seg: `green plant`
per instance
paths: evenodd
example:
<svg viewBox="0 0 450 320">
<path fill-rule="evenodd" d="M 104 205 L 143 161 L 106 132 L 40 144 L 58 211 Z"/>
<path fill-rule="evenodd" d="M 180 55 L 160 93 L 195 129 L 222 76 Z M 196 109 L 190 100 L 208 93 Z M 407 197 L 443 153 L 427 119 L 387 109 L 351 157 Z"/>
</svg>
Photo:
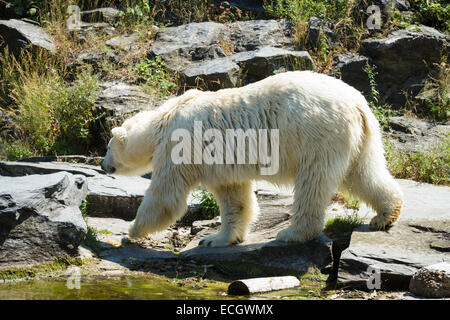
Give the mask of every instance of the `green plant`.
<svg viewBox="0 0 450 320">
<path fill-rule="evenodd" d="M 206 189 L 201 188 L 193 193 L 194 200 L 195 199 L 199 200 L 199 207 L 205 219 L 209 220 L 219 215 L 219 208 L 217 203 L 212 193 L 208 192 Z"/>
<path fill-rule="evenodd" d="M 359 216 L 356 210 L 354 212 L 348 215 L 337 217 L 331 219 L 327 221 L 326 220 L 324 232 L 332 234 L 344 234 L 352 232 L 356 228 L 364 223 L 365 219 Z"/>
<path fill-rule="evenodd" d="M 450 3 L 446 0 L 410 0 L 411 8 L 414 13 L 414 22 L 420 23 L 429 26 L 434 27 L 448 33 L 450 30 Z"/>
<path fill-rule="evenodd" d="M 369 105 L 374 114 L 380 123 L 382 127 L 387 125 L 387 119 L 397 113 L 396 111 L 392 110 L 391 106 L 386 104 L 379 104 L 379 92 L 377 88 L 376 78 L 377 72 L 375 71 L 376 67 L 371 65 L 367 62 L 364 70 L 368 76 L 370 89 L 369 96 Z"/>
<path fill-rule="evenodd" d="M 294 20 L 296 20 L 299 16 L 299 2 L 295 0 L 263 0 L 263 8 L 270 14 L 276 17 L 288 18 Z"/>
<path fill-rule="evenodd" d="M 388 140 L 384 141 L 385 153 L 389 171 L 397 178 L 402 178 L 435 184 L 450 185 L 450 135 L 446 135 L 444 139 L 432 147 L 417 150 L 417 152 L 409 152 L 396 149 L 392 142 Z"/>
<path fill-rule="evenodd" d="M 437 65 L 439 72 L 438 76 L 435 78 L 431 77 L 427 80 L 421 93 L 426 97 L 424 101 L 424 110 L 421 112 L 426 116 L 430 116 L 434 119 L 440 121 L 446 121 L 450 115 L 450 66 L 446 63 L 447 59 L 447 56 L 443 55 L 441 59 L 441 63 Z"/>
<path fill-rule="evenodd" d="M 39 154 L 63 154 L 86 153 L 91 145 L 91 126 L 98 117 L 94 115 L 94 104 L 98 87 L 98 81 L 96 77 L 87 73 L 83 73 L 71 84 L 66 83 L 58 76 L 43 77 L 37 74 L 22 78 L 13 84 L 12 97 L 18 107 L 14 117 L 15 122 L 27 144 L 32 146 Z"/>
<path fill-rule="evenodd" d="M 6 157 L 6 159 L 10 161 L 14 161 L 25 158 L 32 157 L 33 155 L 32 151 L 25 145 L 18 141 L 15 141 L 11 144 L 3 143 L 1 144 L 5 144 L 1 147 L 4 148 L 4 153 Z"/>
<path fill-rule="evenodd" d="M 32 18 L 30 19 L 37 20 L 38 18 L 38 13 L 41 5 L 43 1 L 39 0 L 38 1 L 32 0 L 13 0 L 11 1 L 5 2 L 5 8 L 8 9 L 12 8 L 15 14 L 21 17 Z"/>
<path fill-rule="evenodd" d="M 153 90 L 157 90 L 162 97 L 168 95 L 175 86 L 175 84 L 169 80 L 167 74 L 165 70 L 165 62 L 158 56 L 153 59 L 149 59 L 147 58 L 138 63 L 134 68 L 134 72 L 142 79 L 143 79 L 145 87 L 149 88 Z"/>
<path fill-rule="evenodd" d="M 354 4 L 353 1 L 341 0 L 264 0 L 263 5 L 264 9 L 271 15 L 276 17 L 287 18 L 294 20 L 301 20 L 306 21 L 311 17 L 315 16 L 321 19 L 337 21 L 338 20 L 349 20 L 350 14 Z"/>
<path fill-rule="evenodd" d="M 88 225 L 88 201 L 83 199 L 80 209 L 84 221 L 85 221 L 87 228 L 87 233 L 84 242 L 85 245 L 90 248 L 94 250 L 95 254 L 96 253 L 100 252 L 101 248 L 98 238 L 98 235 L 99 231 L 95 228 Z"/>
<path fill-rule="evenodd" d="M 337 193 L 333 200 L 343 204 L 346 208 L 353 209 L 359 209 L 361 203 L 359 199 L 352 196 L 349 192 L 345 191 L 343 191 Z"/>
<path fill-rule="evenodd" d="M 119 12 L 118 16 L 121 24 L 127 27 L 132 27 L 143 24 L 147 23 L 151 23 L 154 21 L 151 17 L 152 9 L 150 5 L 148 0 L 136 0 L 133 6 L 125 8 L 125 10 Z"/>
</svg>

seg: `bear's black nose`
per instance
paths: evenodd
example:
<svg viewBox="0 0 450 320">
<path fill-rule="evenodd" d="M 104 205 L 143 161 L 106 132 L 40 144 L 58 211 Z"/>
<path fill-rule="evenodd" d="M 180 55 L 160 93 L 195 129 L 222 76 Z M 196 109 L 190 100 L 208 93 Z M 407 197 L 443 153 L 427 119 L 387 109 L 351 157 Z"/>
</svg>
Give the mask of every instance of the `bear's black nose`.
<svg viewBox="0 0 450 320">
<path fill-rule="evenodd" d="M 111 167 L 109 171 L 109 173 L 113 174 L 116 170 L 116 168 L 115 167 Z"/>
</svg>

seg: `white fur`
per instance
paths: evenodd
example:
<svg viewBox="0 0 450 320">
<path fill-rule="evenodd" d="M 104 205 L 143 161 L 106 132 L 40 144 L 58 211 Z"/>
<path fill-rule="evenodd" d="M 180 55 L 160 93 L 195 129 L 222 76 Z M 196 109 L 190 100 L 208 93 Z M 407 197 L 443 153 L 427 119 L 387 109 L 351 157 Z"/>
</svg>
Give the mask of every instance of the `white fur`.
<svg viewBox="0 0 450 320">
<path fill-rule="evenodd" d="M 250 222 L 255 218 L 258 208 L 255 196 L 251 189 L 251 181 L 261 179 L 280 185 L 294 185 L 294 200 L 290 227 L 278 234 L 278 240 L 304 242 L 317 237 L 323 229 L 325 210 L 338 187 L 345 188 L 373 207 L 379 213 L 372 221 L 372 227 L 382 228 L 396 220 L 403 202 L 403 196 L 399 187 L 386 168 L 379 125 L 363 96 L 355 89 L 339 80 L 325 75 L 305 71 L 278 74 L 241 88 L 224 89 L 216 92 L 206 92 L 191 90 L 180 96 L 169 100 L 157 110 L 140 113 L 125 121 L 120 130 L 115 130 L 104 162 L 106 167 L 114 166 L 117 174 L 142 174 L 153 170 L 152 182 L 138 210 L 136 218 L 129 231 L 131 237 L 139 238 L 166 228 L 182 216 L 185 211 L 187 194 L 200 183 L 213 192 L 219 204 L 222 220 L 222 230 L 217 234 L 205 238 L 201 245 L 224 246 L 245 240 Z M 194 120 L 203 122 L 203 131 L 213 127 L 223 132 L 227 129 L 279 129 L 280 150 L 278 175 L 260 176 L 259 165 L 189 165 L 185 164 L 175 165 L 170 159 L 172 147 L 177 143 L 171 141 L 171 133 L 178 128 L 188 129 L 193 135 Z"/>
</svg>

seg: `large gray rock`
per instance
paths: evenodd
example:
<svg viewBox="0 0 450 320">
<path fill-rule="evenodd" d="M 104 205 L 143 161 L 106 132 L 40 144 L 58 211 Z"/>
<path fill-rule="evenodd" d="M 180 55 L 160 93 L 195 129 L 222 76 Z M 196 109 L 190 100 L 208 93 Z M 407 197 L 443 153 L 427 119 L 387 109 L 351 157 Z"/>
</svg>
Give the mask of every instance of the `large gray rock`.
<svg viewBox="0 0 450 320">
<path fill-rule="evenodd" d="M 366 223 L 352 232 L 350 246 L 343 252 L 339 262 L 338 283 L 343 286 L 367 289 L 367 282 L 369 278 L 368 267 L 376 267 L 380 269 L 381 289 L 407 289 L 411 278 L 415 272 L 424 267 L 444 261 L 450 261 L 450 201 L 450 187 L 437 186 L 406 180 L 398 180 L 405 195 L 405 202 L 403 210 L 397 223 L 387 231 L 370 231 Z M 363 206 L 360 210 L 361 215 L 366 215 L 368 222 L 374 213 Z"/>
<path fill-rule="evenodd" d="M 387 134 L 397 149 L 409 152 L 416 152 L 420 150 L 423 151 L 431 149 L 438 143 L 450 134 L 450 124 L 442 124 L 430 122 L 422 119 L 413 118 L 403 117 L 391 117 L 388 121 Z"/>
<path fill-rule="evenodd" d="M 376 66 L 376 70 L 377 74 L 376 78 L 381 103 L 385 102 L 396 105 L 402 105 L 407 101 L 403 91 L 406 91 L 410 98 L 415 98 L 423 88 L 426 80 L 431 76 L 436 77 L 442 53 L 449 51 L 449 43 L 450 37 L 432 28 L 424 26 L 411 26 L 406 29 L 394 31 L 385 38 L 377 38 L 367 39 L 362 42 L 360 52 L 364 55 L 370 58 L 370 63 Z"/>
<path fill-rule="evenodd" d="M 0 20 L 0 43 L 0 50 L 3 51 L 6 45 L 10 51 L 17 56 L 23 49 L 29 49 L 34 50 L 39 49 L 43 49 L 53 54 L 56 54 L 56 46 L 51 38 L 40 26 L 11 18 L 10 20 Z"/>
<path fill-rule="evenodd" d="M 82 176 L 61 172 L 52 174 L 40 175 L 33 175 L 21 177 L 8 177 L 0 176 L 0 269 L 29 266 L 52 261 L 56 258 L 68 255 L 77 255 L 79 244 L 84 240 L 87 230 L 86 225 L 82 217 L 79 207 L 87 192 L 86 180 Z"/>
<path fill-rule="evenodd" d="M 366 67 L 369 60 L 367 57 L 354 53 L 346 53 L 342 54 L 338 54 L 333 56 L 333 68 L 330 70 L 329 75 L 339 78 L 348 84 L 352 86 L 363 93 L 366 97 L 370 97 L 370 88 L 369 79 L 367 74 L 364 70 Z"/>
<path fill-rule="evenodd" d="M 327 45 L 332 46 L 337 37 L 337 36 L 334 30 L 335 26 L 331 21 L 326 21 L 316 17 L 311 17 L 308 21 L 307 38 L 307 42 L 308 46 L 315 48 L 320 47 L 322 39 L 324 36 Z"/>
<path fill-rule="evenodd" d="M 87 194 L 86 199 L 88 202 L 87 211 L 88 215 L 92 217 L 117 218 L 129 221 L 133 220 L 146 191 L 150 185 L 151 180 L 144 177 L 130 176 L 108 175 L 98 166 L 80 163 L 57 162 L 53 161 L 47 162 L 40 162 L 38 157 L 35 162 L 0 162 L 0 176 L 21 176 L 37 174 L 49 174 L 59 172 L 67 172 L 72 174 L 84 176 L 87 182 Z M 187 200 L 188 208 L 185 217 L 186 221 L 193 222 L 188 219 L 195 219 L 202 216 L 202 212 L 198 208 L 198 200 L 189 195 Z"/>
<path fill-rule="evenodd" d="M 228 26 L 230 36 L 229 38 L 233 45 L 235 52 L 252 51 L 265 46 L 283 48 L 291 50 L 295 46 L 293 38 L 294 31 L 292 22 L 285 19 L 279 20 L 259 20 L 239 21 L 231 23 Z"/>
<path fill-rule="evenodd" d="M 307 51 L 293 51 L 274 47 L 264 46 L 252 51 L 236 53 L 230 57 L 233 62 L 238 64 L 241 72 L 244 76 L 243 83 L 244 84 L 261 80 L 271 75 L 283 72 L 297 70 L 315 70 L 315 64 Z"/>
<path fill-rule="evenodd" d="M 112 127 L 120 124 L 126 118 L 140 111 L 146 110 L 151 108 L 151 96 L 145 93 L 137 86 L 118 81 L 109 81 L 100 84 L 100 92 L 95 104 L 98 109 L 98 113 L 104 112 L 106 117 L 105 122 L 106 127 Z"/>
<path fill-rule="evenodd" d="M 189 86 L 195 86 L 199 85 L 210 90 L 232 87 L 256 81 L 278 72 L 293 70 L 309 70 L 314 69 L 314 63 L 307 52 L 299 51 L 293 51 L 294 45 L 292 38 L 293 33 L 292 24 L 286 20 L 253 20 L 235 22 L 228 24 L 221 24 L 212 22 L 194 23 L 164 29 L 159 32 L 156 39 L 150 47 L 150 56 L 161 56 L 165 61 L 167 68 L 180 74 L 182 80 Z"/>
<path fill-rule="evenodd" d="M 238 81 L 239 66 L 228 58 L 220 58 L 218 59 L 209 60 L 196 63 L 192 63 L 180 71 L 181 78 L 188 86 L 197 87 L 197 86 L 211 90 L 218 90 L 222 88 L 226 88 L 235 87 Z"/>
<path fill-rule="evenodd" d="M 182 77 L 187 84 L 191 86 L 195 86 L 199 85 L 207 88 L 211 90 L 217 90 L 221 88 L 225 88 L 234 87 L 240 83 L 242 85 L 261 80 L 271 75 L 282 72 L 297 70 L 313 70 L 315 67 L 314 63 L 308 52 L 304 51 L 293 51 L 279 48 L 267 47 L 261 47 L 256 50 L 236 53 L 228 57 L 213 59 L 189 64 L 187 67 L 181 70 Z"/>
<path fill-rule="evenodd" d="M 410 282 L 409 290 L 415 294 L 426 297 L 437 298 L 441 298 L 450 297 L 450 262 L 443 262 L 428 266 L 421 269 L 414 274 Z"/>
<path fill-rule="evenodd" d="M 219 42 L 227 40 L 227 29 L 225 25 L 212 22 L 205 22 L 203 23 L 192 23 L 175 27 L 169 27 L 164 29 L 159 32 L 155 40 L 150 47 L 150 53 L 155 56 L 161 56 L 166 62 L 167 67 L 176 70 L 182 68 L 190 62 L 195 61 L 209 60 L 214 58 L 227 56 L 219 46 Z"/>
<path fill-rule="evenodd" d="M 127 220 L 133 220 L 146 190 L 149 186 L 151 182 L 149 179 L 138 177 L 116 176 L 106 175 L 99 167 L 85 164 L 78 164 L 59 162 L 38 162 L 34 163 L 26 162 L 0 162 L 0 175 L 9 176 L 22 176 L 32 174 L 46 174 L 64 171 L 74 174 L 83 175 L 87 181 L 87 195 L 88 205 L 87 209 L 90 216 L 117 217 Z"/>
</svg>

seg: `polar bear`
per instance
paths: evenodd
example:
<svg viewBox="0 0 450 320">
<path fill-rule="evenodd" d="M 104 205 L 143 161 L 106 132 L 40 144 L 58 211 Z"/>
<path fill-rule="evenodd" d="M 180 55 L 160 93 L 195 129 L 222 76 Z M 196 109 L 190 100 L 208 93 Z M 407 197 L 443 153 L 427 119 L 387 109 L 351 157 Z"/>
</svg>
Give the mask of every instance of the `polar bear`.
<svg viewBox="0 0 450 320">
<path fill-rule="evenodd" d="M 348 191 L 372 207 L 378 214 L 369 222 L 373 229 L 382 229 L 396 221 L 403 205 L 403 195 L 399 186 L 387 170 L 379 124 L 361 93 L 338 79 L 308 71 L 296 71 L 278 74 L 239 88 L 223 89 L 215 92 L 190 90 L 178 97 L 170 99 L 156 110 L 138 113 L 124 122 L 122 126 L 114 128 L 102 166 L 105 172 L 126 175 L 140 175 L 152 171 L 152 181 L 137 212 L 136 217 L 129 230 L 130 238 L 142 238 L 149 234 L 166 229 L 185 213 L 188 193 L 201 184 L 213 193 L 219 205 L 222 224 L 220 232 L 206 237 L 200 242 L 201 246 L 227 246 L 244 241 L 250 224 L 254 219 L 259 209 L 252 187 L 252 180 L 265 180 L 278 185 L 294 185 L 294 196 L 289 227 L 279 232 L 276 239 L 283 241 L 305 242 L 315 238 L 323 231 L 325 211 L 338 188 Z M 198 123 L 205 130 L 212 129 L 219 133 L 240 129 L 276 130 L 278 134 L 278 144 L 269 148 L 278 152 L 279 163 L 276 173 L 261 175 L 262 163 L 243 163 L 237 164 L 188 162 L 176 163 L 173 158 L 173 150 L 179 142 L 173 139 L 174 132 L 181 129 L 193 134 Z M 245 149 L 247 160 L 250 156 L 250 147 Z M 192 144 L 199 143 L 196 138 L 192 138 Z M 193 148 L 192 155 L 199 151 Z M 207 144 L 203 139 L 200 146 Z"/>
</svg>

